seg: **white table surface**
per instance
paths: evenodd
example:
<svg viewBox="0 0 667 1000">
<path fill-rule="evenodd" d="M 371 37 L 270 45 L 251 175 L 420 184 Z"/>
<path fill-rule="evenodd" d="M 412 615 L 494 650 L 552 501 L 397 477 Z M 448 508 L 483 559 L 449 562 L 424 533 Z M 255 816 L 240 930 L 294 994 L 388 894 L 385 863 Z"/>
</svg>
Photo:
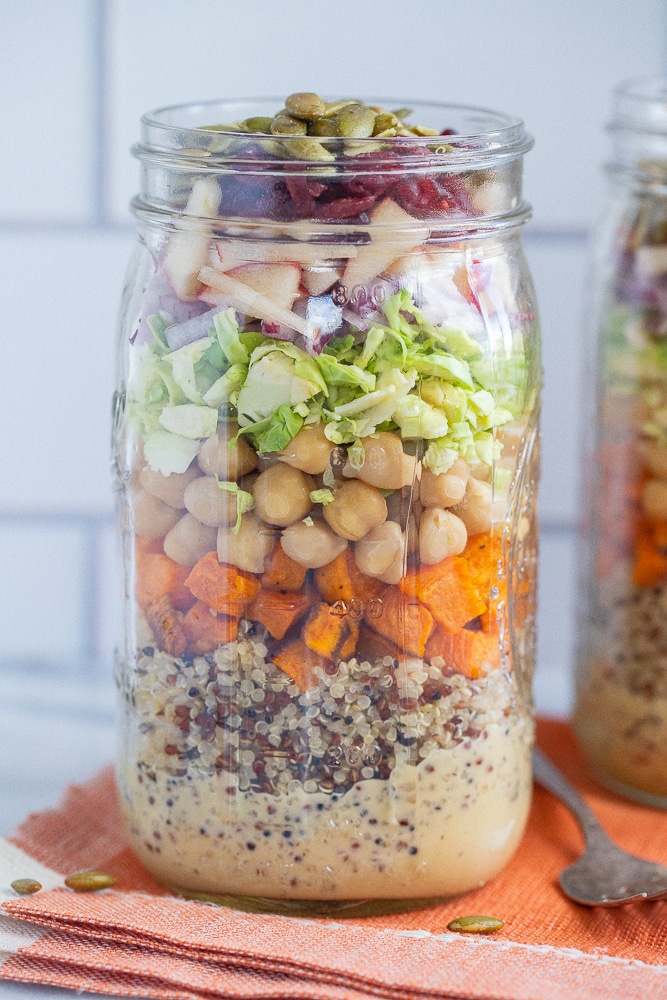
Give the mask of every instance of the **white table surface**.
<svg viewBox="0 0 667 1000">
<path fill-rule="evenodd" d="M 6 836 L 30 813 L 54 805 L 70 782 L 85 781 L 114 756 L 114 695 L 111 683 L 55 676 L 50 673 L 16 668 L 0 671 L 0 835 Z M 7 1000 L 65 1000 L 74 992 L 58 988 L 0 982 L 0 999 Z M 99 998 L 99 994 L 77 993 L 77 996 Z"/>
<path fill-rule="evenodd" d="M 92 681 L 83 676 L 79 679 L 69 676 L 58 677 L 44 670 L 0 669 L 0 836 L 7 836 L 27 814 L 55 805 L 69 783 L 84 781 L 113 759 L 115 744 L 114 714 L 115 706 L 114 692 L 110 680 Z M 535 691 L 537 710 L 546 714 L 565 716 L 569 710 L 570 688 L 567 671 L 553 667 L 536 672 Z M 0 1000 L 64 1000 L 73 993 L 59 988 L 0 982 Z M 89 999 L 100 994 L 76 993 Z"/>
</svg>

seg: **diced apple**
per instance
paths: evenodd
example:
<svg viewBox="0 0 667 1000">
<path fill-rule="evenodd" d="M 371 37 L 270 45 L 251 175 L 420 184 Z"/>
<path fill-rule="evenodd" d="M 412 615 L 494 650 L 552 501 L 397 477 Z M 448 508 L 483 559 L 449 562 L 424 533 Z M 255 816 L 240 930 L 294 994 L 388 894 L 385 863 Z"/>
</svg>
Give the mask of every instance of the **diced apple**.
<svg viewBox="0 0 667 1000">
<path fill-rule="evenodd" d="M 350 261 L 346 267 L 341 281 L 349 290 L 359 285 L 363 285 L 384 272 L 389 265 L 398 257 L 397 246 L 387 247 L 371 243 L 360 246 L 358 257 Z"/>
<path fill-rule="evenodd" d="M 265 296 L 281 308 L 291 310 L 298 293 L 301 277 L 301 270 L 298 264 L 292 263 L 250 263 L 239 266 L 228 272 L 229 277 L 239 281 Z"/>
<path fill-rule="evenodd" d="M 175 293 L 182 301 L 190 301 L 196 298 L 201 286 L 197 276 L 200 269 L 207 261 L 211 229 L 210 223 L 205 220 L 217 218 L 221 197 L 221 191 L 215 177 L 204 177 L 195 181 L 183 214 L 187 217 L 176 221 L 177 231 L 172 234 L 167 244 L 165 260 L 165 269 Z"/>
<path fill-rule="evenodd" d="M 205 301 L 232 307 L 242 313 L 267 321 L 281 324 L 306 336 L 307 332 L 307 324 L 304 318 L 281 306 L 260 292 L 228 275 L 208 266 L 203 266 L 199 273 L 199 280 L 207 287 L 201 296 Z"/>
<path fill-rule="evenodd" d="M 357 256 L 348 262 L 342 280 L 349 288 L 365 283 L 383 272 L 394 262 L 425 242 L 431 231 L 389 198 L 385 198 L 369 213 L 372 224 L 370 231 L 371 242 L 358 247 Z"/>
<path fill-rule="evenodd" d="M 222 240 L 216 241 L 213 245 L 210 263 L 217 269 L 229 270 L 246 262 L 324 264 L 333 259 L 345 259 L 355 257 L 358 251 L 357 245 L 343 243 L 337 244 L 307 243 L 300 242 L 278 243 L 263 240 L 249 241 L 233 239 L 228 241 Z"/>
<path fill-rule="evenodd" d="M 408 213 L 390 198 L 384 198 L 371 211 L 370 216 L 373 226 L 370 231 L 371 239 L 375 242 L 383 242 L 390 241 L 402 245 L 404 249 L 408 246 L 414 247 L 424 242 L 430 234 L 429 228 Z M 403 227 L 409 226 L 412 222 L 414 226 L 408 231 L 404 232 Z M 381 230 L 377 227 L 387 227 Z"/>
<path fill-rule="evenodd" d="M 301 279 L 304 286 L 309 293 L 314 296 L 318 296 L 329 290 L 340 278 L 342 272 L 338 268 L 326 265 L 321 267 L 314 266 L 304 268 Z"/>
</svg>

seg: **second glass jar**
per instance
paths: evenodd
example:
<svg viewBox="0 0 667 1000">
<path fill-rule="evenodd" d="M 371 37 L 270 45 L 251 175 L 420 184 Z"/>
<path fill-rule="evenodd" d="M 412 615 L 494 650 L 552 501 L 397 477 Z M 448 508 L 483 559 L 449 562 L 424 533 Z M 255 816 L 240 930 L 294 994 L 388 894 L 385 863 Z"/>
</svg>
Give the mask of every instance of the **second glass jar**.
<svg viewBox="0 0 667 1000">
<path fill-rule="evenodd" d="M 595 357 L 591 358 L 584 466 L 585 510 L 581 538 L 582 565 L 575 729 L 596 776 L 616 792 L 667 808 L 667 462 L 667 80 L 630 81 L 616 92 L 612 125 L 613 147 L 608 205 L 595 245 L 591 320 Z"/>
<path fill-rule="evenodd" d="M 257 134 L 248 128 L 267 127 L 278 106 L 207 104 L 159 111 L 143 120 L 141 195 L 133 205 L 141 228 L 122 311 L 114 451 L 126 582 L 126 629 L 117 661 L 124 720 L 117 777 L 128 836 L 139 858 L 164 882 L 185 892 L 291 912 L 322 912 L 373 901 L 442 899 L 478 888 L 501 869 L 519 844 L 529 809 L 537 538 L 535 517 L 541 368 L 535 300 L 518 233 L 529 212 L 521 197 L 522 156 L 531 144 L 519 120 L 472 109 L 426 104 L 413 108 L 420 127 L 360 138 Z M 354 102 L 324 103 L 329 120 Z"/>
</svg>

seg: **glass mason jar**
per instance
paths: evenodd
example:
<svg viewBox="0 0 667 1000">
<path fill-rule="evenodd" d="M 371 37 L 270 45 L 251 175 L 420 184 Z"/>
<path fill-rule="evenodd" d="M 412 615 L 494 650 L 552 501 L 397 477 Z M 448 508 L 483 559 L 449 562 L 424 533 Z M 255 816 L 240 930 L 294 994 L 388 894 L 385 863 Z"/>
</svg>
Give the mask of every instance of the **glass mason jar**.
<svg viewBox="0 0 667 1000">
<path fill-rule="evenodd" d="M 586 423 L 588 438 L 583 459 L 585 508 L 581 541 L 583 560 L 577 654 L 575 728 L 593 770 L 604 784 L 623 794 L 656 805 L 667 806 L 667 79 L 626 83 L 617 90 L 612 124 L 613 160 L 610 167 L 611 197 L 595 243 L 591 329 L 596 331 L 596 360 L 590 365 L 591 404 Z"/>
<path fill-rule="evenodd" d="M 142 119 L 142 192 L 132 205 L 140 228 L 122 310 L 114 431 L 119 520 L 124 550 L 126 627 L 117 662 L 123 713 L 118 780 L 128 839 L 141 861 L 162 881 L 182 892 L 288 912 L 333 912 L 379 899 L 386 908 L 452 897 L 481 886 L 508 861 L 522 836 L 530 801 L 535 604 L 538 414 L 541 372 L 534 294 L 518 235 L 530 212 L 521 197 L 522 157 L 531 144 L 520 121 L 490 112 L 432 104 L 414 107 L 419 130 L 399 126 L 378 137 L 251 134 L 237 122 L 266 123 L 279 103 L 199 104 L 161 110 Z M 323 133 L 340 106 L 325 105 Z"/>
</svg>

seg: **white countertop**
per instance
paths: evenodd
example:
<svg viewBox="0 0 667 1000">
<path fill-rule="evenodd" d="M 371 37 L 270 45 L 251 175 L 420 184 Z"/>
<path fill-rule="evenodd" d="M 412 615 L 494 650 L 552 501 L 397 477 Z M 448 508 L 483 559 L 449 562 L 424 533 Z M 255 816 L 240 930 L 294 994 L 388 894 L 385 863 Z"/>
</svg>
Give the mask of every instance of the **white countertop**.
<svg viewBox="0 0 667 1000">
<path fill-rule="evenodd" d="M 0 673 L 0 804 L 0 835 L 7 835 L 30 813 L 54 805 L 70 782 L 85 781 L 114 756 L 114 696 L 111 684 L 55 676 L 34 670 L 28 674 L 17 669 Z M 65 1000 L 73 992 L 59 988 L 0 982 L 0 1000 Z M 77 993 L 81 997 L 99 998 L 99 994 Z"/>
</svg>

